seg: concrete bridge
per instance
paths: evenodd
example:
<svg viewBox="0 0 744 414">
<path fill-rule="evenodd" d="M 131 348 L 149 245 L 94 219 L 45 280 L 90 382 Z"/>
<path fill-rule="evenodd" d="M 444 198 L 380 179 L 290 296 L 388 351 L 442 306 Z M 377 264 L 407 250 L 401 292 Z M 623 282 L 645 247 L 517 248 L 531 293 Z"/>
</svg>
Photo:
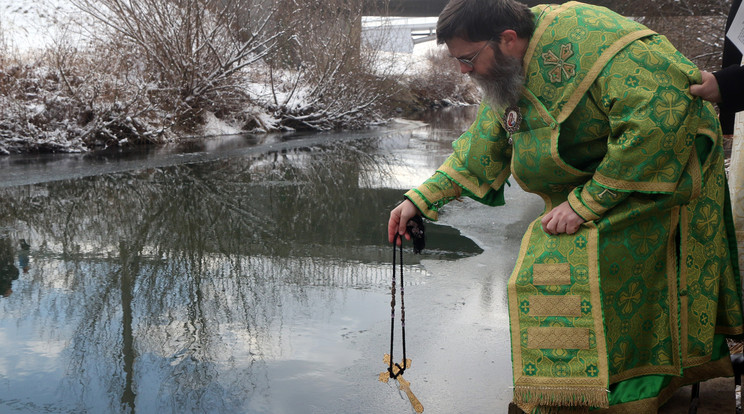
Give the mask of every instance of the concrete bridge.
<svg viewBox="0 0 744 414">
<path fill-rule="evenodd" d="M 643 16 L 662 15 L 675 16 L 694 15 L 703 16 L 726 15 L 730 2 L 706 0 L 687 1 L 663 0 L 627 0 L 622 2 L 607 0 L 584 0 L 582 2 L 607 7 L 621 14 L 628 16 Z M 449 0 L 365 0 L 366 15 L 380 15 L 414 17 L 427 17 L 438 16 Z M 549 3 L 561 3 L 566 2 L 559 0 L 521 0 L 521 2 L 530 6 Z"/>
<path fill-rule="evenodd" d="M 436 39 L 435 31 L 436 29 L 436 18 L 431 17 L 425 19 L 412 17 L 380 17 L 378 18 L 365 18 L 362 24 L 362 39 L 369 46 L 375 49 L 389 52 L 404 53 L 412 53 L 414 45 Z"/>
</svg>

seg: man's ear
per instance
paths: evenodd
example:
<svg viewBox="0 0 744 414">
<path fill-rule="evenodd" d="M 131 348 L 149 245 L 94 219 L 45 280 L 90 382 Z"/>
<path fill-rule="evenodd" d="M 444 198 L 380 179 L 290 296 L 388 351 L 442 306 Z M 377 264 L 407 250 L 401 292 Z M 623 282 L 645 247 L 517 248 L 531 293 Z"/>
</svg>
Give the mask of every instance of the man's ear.
<svg viewBox="0 0 744 414">
<path fill-rule="evenodd" d="M 501 33 L 498 47 L 503 54 L 519 58 L 523 58 L 528 41 L 520 38 L 515 31 L 511 29 L 507 29 Z"/>
<path fill-rule="evenodd" d="M 517 34 L 513 29 L 508 29 L 503 31 L 500 35 L 500 39 L 499 44 L 507 50 L 514 47 L 518 38 Z"/>
</svg>

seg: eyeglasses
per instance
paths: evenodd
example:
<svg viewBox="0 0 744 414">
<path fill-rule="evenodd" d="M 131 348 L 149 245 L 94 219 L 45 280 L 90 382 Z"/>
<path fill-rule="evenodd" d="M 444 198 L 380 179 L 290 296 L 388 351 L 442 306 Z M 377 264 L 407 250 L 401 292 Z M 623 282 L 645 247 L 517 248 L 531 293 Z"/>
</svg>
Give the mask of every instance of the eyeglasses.
<svg viewBox="0 0 744 414">
<path fill-rule="evenodd" d="M 492 40 L 488 40 L 471 58 L 456 58 L 459 62 L 467 66 L 472 69 L 474 68 L 475 62 L 475 61 L 479 55 L 491 41 Z"/>
</svg>

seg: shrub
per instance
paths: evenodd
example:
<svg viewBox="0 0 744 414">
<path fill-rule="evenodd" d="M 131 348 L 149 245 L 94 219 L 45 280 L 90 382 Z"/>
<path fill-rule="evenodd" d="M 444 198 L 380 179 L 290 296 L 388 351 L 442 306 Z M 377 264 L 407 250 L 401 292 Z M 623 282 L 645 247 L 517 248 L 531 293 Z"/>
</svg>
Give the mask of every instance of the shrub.
<svg viewBox="0 0 744 414">
<path fill-rule="evenodd" d="M 460 74 L 458 61 L 452 58 L 444 48 L 437 48 L 431 50 L 427 55 L 427 69 L 409 78 L 409 88 L 414 99 L 424 107 L 432 107 L 447 106 L 453 104 L 474 104 L 480 100 L 480 92 L 472 81 L 465 75 Z"/>
</svg>

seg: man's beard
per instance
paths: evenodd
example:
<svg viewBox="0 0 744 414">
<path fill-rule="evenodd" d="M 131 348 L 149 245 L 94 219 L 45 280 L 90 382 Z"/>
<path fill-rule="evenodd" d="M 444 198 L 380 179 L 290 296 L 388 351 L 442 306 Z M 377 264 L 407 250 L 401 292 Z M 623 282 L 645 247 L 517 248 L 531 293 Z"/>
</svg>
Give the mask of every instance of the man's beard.
<svg viewBox="0 0 744 414">
<path fill-rule="evenodd" d="M 479 87 L 483 94 L 483 100 L 494 108 L 504 108 L 518 104 L 520 97 L 524 81 L 522 61 L 512 56 L 506 56 L 497 48 L 493 48 L 494 52 L 494 60 L 491 64 L 488 73 L 484 75 L 471 73 L 471 77 Z"/>
</svg>

